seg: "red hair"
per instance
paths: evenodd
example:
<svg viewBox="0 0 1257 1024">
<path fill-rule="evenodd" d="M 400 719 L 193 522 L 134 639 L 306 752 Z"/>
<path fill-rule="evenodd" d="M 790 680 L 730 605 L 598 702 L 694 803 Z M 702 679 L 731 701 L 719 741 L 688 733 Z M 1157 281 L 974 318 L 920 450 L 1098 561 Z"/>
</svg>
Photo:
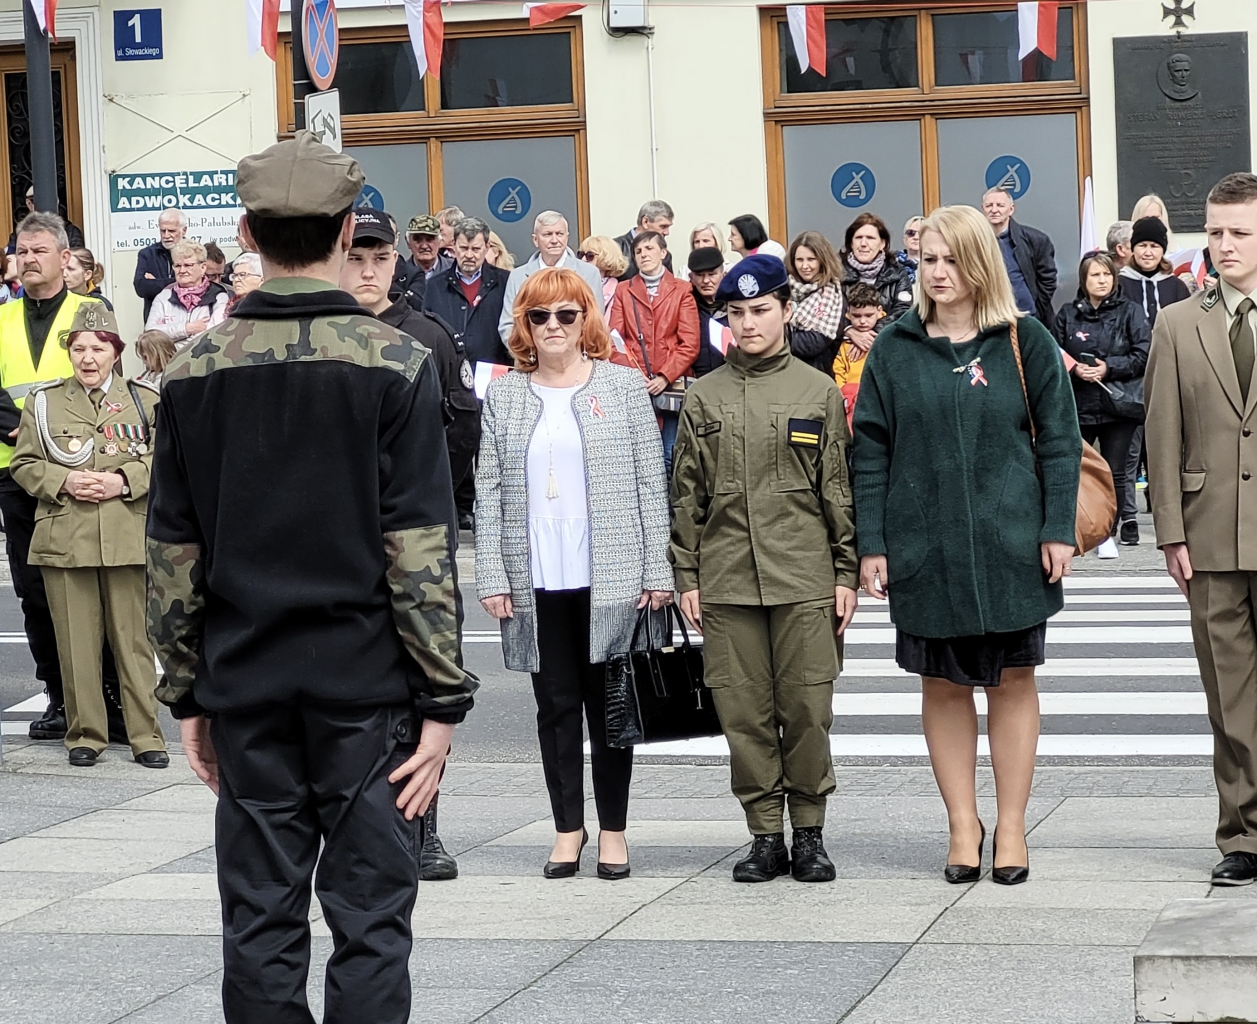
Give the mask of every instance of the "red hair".
<svg viewBox="0 0 1257 1024">
<path fill-rule="evenodd" d="M 126 343 L 116 333 L 100 331 L 77 331 L 68 334 L 65 345 L 67 350 L 79 334 L 91 333 L 101 340 L 113 345 L 117 358 L 121 358 Z"/>
<path fill-rule="evenodd" d="M 579 342 L 581 349 L 592 359 L 608 359 L 612 351 L 612 342 L 602 314 L 602 302 L 596 299 L 588 285 L 578 273 L 570 269 L 546 268 L 531 275 L 523 284 L 516 296 L 512 313 L 513 327 L 508 346 L 515 359 L 515 369 L 529 373 L 537 367 L 536 347 L 533 341 L 531 325 L 527 321 L 527 310 L 567 302 L 579 305 L 584 313 L 581 336 Z"/>
</svg>

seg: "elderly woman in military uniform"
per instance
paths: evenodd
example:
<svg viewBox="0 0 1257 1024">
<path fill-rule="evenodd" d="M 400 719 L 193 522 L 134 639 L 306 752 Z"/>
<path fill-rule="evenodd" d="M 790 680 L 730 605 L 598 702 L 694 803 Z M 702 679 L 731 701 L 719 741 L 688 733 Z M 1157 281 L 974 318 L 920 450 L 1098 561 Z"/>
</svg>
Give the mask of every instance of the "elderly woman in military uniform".
<svg viewBox="0 0 1257 1024">
<path fill-rule="evenodd" d="M 124 379 L 119 362 L 124 345 L 113 314 L 100 304 L 86 303 L 76 313 L 65 342 L 75 376 L 37 387 L 25 404 L 10 470 L 15 481 L 39 501 L 29 561 L 41 567 L 53 619 L 65 682 L 68 729 L 65 740 L 71 766 L 91 767 L 108 743 L 106 708 L 101 691 L 101 648 L 107 637 L 117 660 L 126 733 L 136 761 L 147 768 L 165 768 L 169 763 L 156 715 L 154 657 L 145 628 L 145 524 L 157 389 L 145 382 Z"/>
</svg>

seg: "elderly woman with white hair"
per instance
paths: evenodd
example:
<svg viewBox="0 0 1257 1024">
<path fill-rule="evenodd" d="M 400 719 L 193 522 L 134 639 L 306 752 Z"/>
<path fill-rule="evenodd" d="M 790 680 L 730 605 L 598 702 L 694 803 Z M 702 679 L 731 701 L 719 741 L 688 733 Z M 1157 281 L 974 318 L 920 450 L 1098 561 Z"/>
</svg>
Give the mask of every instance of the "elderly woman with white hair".
<svg viewBox="0 0 1257 1024">
<path fill-rule="evenodd" d="M 255 252 L 245 251 L 231 263 L 230 283 L 234 294 L 230 297 L 227 308 L 228 314 L 244 296 L 259 288 L 263 280 L 263 273 L 260 255 Z"/>
<path fill-rule="evenodd" d="M 160 330 L 177 343 L 190 339 L 223 322 L 226 317 L 230 294 L 223 285 L 209 280 L 207 273 L 207 256 L 205 247 L 197 242 L 183 238 L 170 249 L 176 281 L 157 295 L 146 322 L 146 330 Z"/>
<path fill-rule="evenodd" d="M 694 227 L 689 234 L 689 252 L 702 248 L 717 248 L 724 259 L 724 266 L 727 271 L 740 258 L 735 254 L 730 254 L 721 229 L 714 222 L 702 222 Z M 675 274 L 679 279 L 688 280 L 690 272 L 687 265 L 683 265 Z"/>
</svg>

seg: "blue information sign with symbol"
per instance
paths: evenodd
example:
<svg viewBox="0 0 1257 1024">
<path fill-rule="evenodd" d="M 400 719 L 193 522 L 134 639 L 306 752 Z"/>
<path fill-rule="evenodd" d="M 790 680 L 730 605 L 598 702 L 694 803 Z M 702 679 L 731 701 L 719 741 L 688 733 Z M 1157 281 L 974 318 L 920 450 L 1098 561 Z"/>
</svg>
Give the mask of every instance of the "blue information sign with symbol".
<svg viewBox="0 0 1257 1024">
<path fill-rule="evenodd" d="M 303 17 L 303 43 L 307 66 L 311 80 L 319 91 L 325 91 L 330 88 L 336 74 L 339 52 L 338 20 L 334 0 L 304 0 Z"/>
<path fill-rule="evenodd" d="M 358 208 L 368 208 L 380 211 L 385 211 L 385 203 L 381 192 L 373 185 L 365 184 L 354 204 Z"/>
<path fill-rule="evenodd" d="M 487 198 L 489 210 L 495 218 L 506 223 L 514 223 L 523 219 L 528 213 L 531 207 L 531 193 L 525 182 L 514 177 L 507 177 L 499 180 L 491 186 Z"/>
<path fill-rule="evenodd" d="M 865 206 L 873 199 L 876 189 L 876 179 L 870 168 L 860 162 L 849 162 L 838 167 L 831 178 L 830 186 L 834 199 L 841 205 L 848 208 L 857 208 Z"/>
<path fill-rule="evenodd" d="M 114 49 L 116 61 L 157 60 L 163 59 L 162 10 L 158 9 L 131 9 L 114 11 Z"/>
<path fill-rule="evenodd" d="M 1000 188 L 1008 192 L 1013 200 L 1019 200 L 1031 187 L 1031 172 L 1026 162 L 1019 157 L 1011 155 L 1005 155 L 996 158 L 988 165 L 985 176 L 986 189 Z"/>
</svg>

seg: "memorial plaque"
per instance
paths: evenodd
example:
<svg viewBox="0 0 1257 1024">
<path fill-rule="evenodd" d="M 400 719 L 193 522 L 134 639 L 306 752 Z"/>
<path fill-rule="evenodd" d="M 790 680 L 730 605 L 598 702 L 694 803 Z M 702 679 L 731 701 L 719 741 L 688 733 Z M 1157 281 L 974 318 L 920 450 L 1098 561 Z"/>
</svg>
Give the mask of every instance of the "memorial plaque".
<svg viewBox="0 0 1257 1024">
<path fill-rule="evenodd" d="M 1227 173 L 1251 170 L 1247 32 L 1120 38 L 1113 39 L 1116 106 L 1116 131 L 1120 213 L 1126 218 L 1140 196 L 1155 192 L 1165 199 L 1172 228 L 1181 231 L 1203 231 L 1206 193 Z"/>
</svg>

